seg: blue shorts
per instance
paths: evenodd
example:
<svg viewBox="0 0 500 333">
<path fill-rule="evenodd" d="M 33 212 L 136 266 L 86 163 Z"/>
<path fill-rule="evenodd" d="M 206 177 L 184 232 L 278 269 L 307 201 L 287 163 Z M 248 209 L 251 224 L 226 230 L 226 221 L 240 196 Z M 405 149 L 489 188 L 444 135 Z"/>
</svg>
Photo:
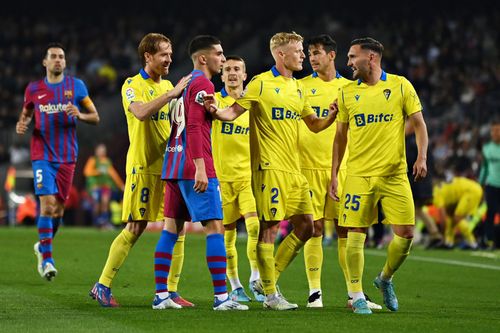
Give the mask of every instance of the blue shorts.
<svg viewBox="0 0 500 333">
<path fill-rule="evenodd" d="M 75 163 L 63 163 L 51 162 L 43 160 L 32 160 L 32 165 L 34 176 L 34 182 L 35 194 L 38 196 L 51 195 L 55 195 L 59 200 L 63 202 L 68 198 L 73 179 L 75 167 Z"/>
<path fill-rule="evenodd" d="M 208 186 L 206 191 L 202 193 L 195 192 L 193 188 L 195 180 L 167 180 L 165 189 L 164 216 L 169 218 L 182 219 L 186 221 L 200 222 L 210 220 L 222 220 L 223 216 L 222 209 L 222 203 L 219 183 L 216 177 L 208 179 Z"/>
</svg>

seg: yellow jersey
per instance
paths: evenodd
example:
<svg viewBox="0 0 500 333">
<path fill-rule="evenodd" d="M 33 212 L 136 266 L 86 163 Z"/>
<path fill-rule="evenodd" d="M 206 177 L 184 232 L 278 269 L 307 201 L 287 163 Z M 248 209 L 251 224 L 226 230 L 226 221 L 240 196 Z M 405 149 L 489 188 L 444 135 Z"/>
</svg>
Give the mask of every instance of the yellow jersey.
<svg viewBox="0 0 500 333">
<path fill-rule="evenodd" d="M 383 71 L 380 79 L 375 85 L 370 86 L 358 80 L 349 83 L 340 89 L 338 100 L 339 112 L 336 120 L 349 124 L 348 141 L 349 156 L 347 162 L 347 174 L 355 176 L 388 176 L 407 172 L 405 149 L 405 139 L 404 130 L 406 117 L 421 111 L 422 107 L 420 101 L 412 84 L 405 77 L 389 74 Z"/>
<path fill-rule="evenodd" d="M 313 169 L 330 170 L 332 165 L 332 152 L 334 139 L 336 131 L 336 122 L 326 129 L 318 133 L 311 132 L 303 121 L 299 126 L 300 130 L 299 135 L 299 147 L 300 163 L 301 169 Z M 326 118 L 329 113 L 329 106 L 337 97 L 338 92 L 341 87 L 350 82 L 350 80 L 344 78 L 337 72 L 336 78 L 328 82 L 323 81 L 315 71 L 314 73 L 300 80 L 303 84 L 309 101 L 313 109 L 319 118 Z"/>
<path fill-rule="evenodd" d="M 247 86 L 244 95 L 236 102 L 245 109 L 250 110 L 250 141 L 252 170 L 272 169 L 295 173 L 300 173 L 298 141 L 299 125 L 301 119 L 315 113 L 308 101 L 302 83 L 294 78 L 283 77 L 274 66 L 271 70 L 255 76 Z"/>
<path fill-rule="evenodd" d="M 128 110 L 131 103 L 136 102 L 148 103 L 173 88 L 172 83 L 167 80 L 163 80 L 159 83 L 154 82 L 149 76 L 145 70 L 141 69 L 140 73 L 132 77 L 127 78 L 122 87 L 122 102 L 127 121 L 128 131 L 130 146 L 127 154 L 126 169 L 126 174 L 133 174 L 137 173 L 146 174 L 161 174 L 164 154 L 168 137 L 170 133 L 170 124 L 168 115 L 169 109 L 168 104 L 163 107 L 149 119 L 141 121 L 135 117 L 133 113 Z"/>
<path fill-rule="evenodd" d="M 479 196 L 482 196 L 482 189 L 481 185 L 477 182 L 473 180 L 463 177 L 454 177 L 451 182 L 444 182 L 438 185 L 434 186 L 433 191 L 433 201 L 434 205 L 440 208 L 447 208 L 445 207 L 456 205 L 459 201 L 463 195 L 468 194 L 475 193 Z"/>
<path fill-rule="evenodd" d="M 233 121 L 227 121 L 213 120 L 211 136 L 212 142 L 212 151 L 217 177 L 220 181 L 230 182 L 237 181 L 251 180 L 250 152 L 249 133 L 249 114 L 246 112 Z M 234 104 L 235 99 L 227 93 L 224 87 L 221 91 L 216 93 L 215 96 L 219 108 L 225 108 Z"/>
</svg>

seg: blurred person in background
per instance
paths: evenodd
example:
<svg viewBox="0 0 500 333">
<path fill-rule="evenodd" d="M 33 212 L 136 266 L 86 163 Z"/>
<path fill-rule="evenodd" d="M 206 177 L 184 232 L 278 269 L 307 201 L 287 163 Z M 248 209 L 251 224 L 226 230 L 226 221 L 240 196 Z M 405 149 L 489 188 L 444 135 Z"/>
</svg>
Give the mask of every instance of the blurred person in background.
<svg viewBox="0 0 500 333">
<path fill-rule="evenodd" d="M 85 83 L 80 79 L 64 74 L 66 64 L 65 49 L 61 44 L 51 43 L 46 47 L 42 65 L 46 68 L 46 75 L 44 79 L 32 82 L 26 88 L 22 112 L 16 125 L 16 132 L 21 135 L 25 134 L 31 121 L 35 117 L 35 122 L 31 142 L 31 157 L 34 176 L 35 193 L 40 199 L 40 211 L 37 221 L 39 240 L 33 247 L 38 260 L 38 271 L 41 277 L 50 281 L 56 276 L 57 272 L 52 254 L 52 242 L 64 215 L 64 203 L 67 199 L 73 180 L 75 166 L 78 154 L 78 146 L 76 134 L 76 126 L 79 121 L 95 125 L 99 122 L 99 116 L 95 107 L 89 96 Z"/>
<path fill-rule="evenodd" d="M 83 171 L 86 178 L 86 183 L 87 191 L 91 194 L 93 201 L 93 220 L 95 226 L 102 228 L 106 228 L 110 226 L 110 201 L 112 196 L 112 192 L 118 189 L 123 192 L 125 184 L 113 166 L 112 162 L 108 156 L 107 158 L 107 150 L 105 145 L 101 143 L 96 146 L 94 155 L 89 158 L 86 163 Z"/>
<path fill-rule="evenodd" d="M 487 248 L 491 249 L 500 248 L 500 227 L 494 220 L 500 218 L 500 132 L 500 117 L 497 116 L 491 124 L 490 134 L 491 136 L 491 141 L 484 145 L 482 149 L 482 153 L 483 159 L 480 174 L 479 181 L 484 188 L 487 206 L 487 214 L 485 224 L 485 240 Z"/>
<path fill-rule="evenodd" d="M 445 244 L 447 248 L 453 248 L 455 245 L 455 235 L 457 231 L 461 233 L 465 243 L 463 247 L 469 249 L 477 249 L 478 245 L 475 236 L 473 235 L 471 226 L 469 225 L 469 221 L 478 209 L 483 197 L 483 191 L 481 185 L 474 180 L 459 176 L 447 181 L 442 180 L 435 185 L 433 191 L 433 202 L 436 207 L 440 209 L 440 214 L 445 224 Z"/>
</svg>

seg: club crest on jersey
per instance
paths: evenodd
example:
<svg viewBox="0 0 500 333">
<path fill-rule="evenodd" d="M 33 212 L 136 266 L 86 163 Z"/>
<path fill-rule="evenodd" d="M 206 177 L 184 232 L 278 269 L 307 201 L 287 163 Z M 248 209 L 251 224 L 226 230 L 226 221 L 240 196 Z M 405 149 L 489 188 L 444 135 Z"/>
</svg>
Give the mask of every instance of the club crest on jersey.
<svg viewBox="0 0 500 333">
<path fill-rule="evenodd" d="M 300 99 L 302 98 L 302 93 L 300 89 L 297 89 L 297 92 Z"/>
<path fill-rule="evenodd" d="M 154 94 L 154 90 L 151 89 L 149 92 L 152 97 Z"/>
<path fill-rule="evenodd" d="M 274 218 L 277 212 L 277 208 L 274 208 L 274 207 L 270 209 L 271 213 L 273 216 Z"/>
<path fill-rule="evenodd" d="M 360 97 L 360 95 L 355 95 L 356 102 L 357 101 L 358 101 Z"/>
<path fill-rule="evenodd" d="M 133 192 L 135 190 L 136 186 L 136 184 L 132 184 L 131 187 L 131 191 Z"/>
<path fill-rule="evenodd" d="M 263 192 L 266 187 L 265 183 L 264 185 L 263 183 L 261 186 L 261 191 Z"/>
<path fill-rule="evenodd" d="M 71 90 L 65 90 L 64 93 L 65 98 L 68 99 L 72 99 L 73 97 L 73 91 Z"/>
<path fill-rule="evenodd" d="M 279 94 L 280 88 L 275 88 L 276 93 Z"/>
<path fill-rule="evenodd" d="M 312 94 L 315 94 L 316 90 L 317 89 L 311 89 Z"/>
<path fill-rule="evenodd" d="M 202 90 L 198 92 L 195 97 L 195 102 L 201 105 L 205 104 L 203 103 L 204 101 L 203 97 L 208 94 L 207 93 L 207 92 L 203 90 Z"/>
<path fill-rule="evenodd" d="M 144 215 L 146 211 L 146 209 L 144 208 L 140 208 L 139 211 L 141 215 L 141 217 L 144 217 Z"/>
<path fill-rule="evenodd" d="M 133 88 L 127 88 L 125 92 L 126 97 L 129 102 L 133 101 L 133 100 L 135 97 L 135 93 Z"/>
<path fill-rule="evenodd" d="M 391 90 L 389 89 L 385 89 L 383 92 L 386 99 L 387 100 L 388 100 L 391 94 Z"/>
</svg>

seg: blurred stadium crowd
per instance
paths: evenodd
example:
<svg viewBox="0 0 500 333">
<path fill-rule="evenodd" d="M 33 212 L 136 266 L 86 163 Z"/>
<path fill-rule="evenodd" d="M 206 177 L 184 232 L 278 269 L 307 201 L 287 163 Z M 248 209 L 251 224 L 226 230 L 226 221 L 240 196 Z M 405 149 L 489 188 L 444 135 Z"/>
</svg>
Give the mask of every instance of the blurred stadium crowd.
<svg viewBox="0 0 500 333">
<path fill-rule="evenodd" d="M 184 4 L 162 4 L 162 9 L 137 9 L 124 2 L 117 13 L 112 5 L 103 5 L 101 10 L 79 15 L 51 14 L 51 10 L 24 12 L 14 15 L 0 14 L 0 120 L 0 165 L 6 165 L 19 155 L 19 148 L 28 147 L 28 138 L 21 139 L 15 136 L 14 127 L 21 111 L 24 90 L 29 81 L 43 77 L 45 72 L 41 64 L 44 48 L 48 42 L 59 41 L 67 47 L 68 72 L 85 80 L 102 119 L 98 130 L 79 134 L 80 154 L 75 183 L 77 187 L 83 188 L 82 166 L 98 142 L 114 143 L 107 151 L 120 174 L 124 175 L 125 153 L 128 145 L 125 120 L 121 109 L 120 88 L 125 78 L 137 72 L 141 66 L 135 50 L 138 42 L 145 33 L 155 31 L 163 33 L 173 40 L 174 58 L 169 79 L 174 82 L 190 70 L 191 64 L 186 51 L 187 42 L 196 34 L 214 34 L 222 40 L 226 55 L 237 53 L 247 60 L 249 77 L 267 69 L 273 64 L 268 48 L 268 39 L 277 31 L 295 31 L 306 37 L 321 33 L 329 33 L 338 42 L 337 68 L 344 77 L 351 78 L 346 56 L 351 40 L 356 37 L 371 36 L 382 42 L 385 48 L 383 66 L 385 71 L 406 76 L 414 85 L 422 101 L 430 139 L 430 149 L 434 162 L 430 167 L 440 172 L 458 162 L 469 176 L 477 179 L 481 158 L 481 147 L 489 138 L 489 120 L 500 112 L 500 10 L 491 7 L 469 4 L 468 8 L 446 7 L 431 7 L 425 4 L 394 8 L 389 5 L 364 12 L 351 5 L 344 5 L 325 10 L 320 8 L 288 8 L 281 12 L 279 6 L 263 8 L 248 3 L 231 6 L 183 8 Z M 306 76 L 311 70 L 306 59 L 304 69 L 297 77 Z"/>
</svg>

